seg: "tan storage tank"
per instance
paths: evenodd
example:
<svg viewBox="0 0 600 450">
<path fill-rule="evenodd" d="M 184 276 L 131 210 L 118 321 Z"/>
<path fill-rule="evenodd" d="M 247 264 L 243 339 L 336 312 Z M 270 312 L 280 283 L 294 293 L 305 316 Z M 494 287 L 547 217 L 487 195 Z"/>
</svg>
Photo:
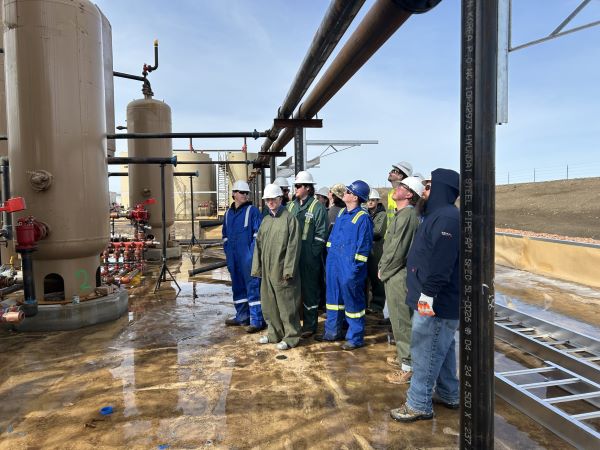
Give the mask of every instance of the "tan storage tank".
<svg viewBox="0 0 600 450">
<path fill-rule="evenodd" d="M 105 96 L 103 82 L 102 27 L 100 12 L 89 0 L 72 1 L 64 0 L 5 0 L 4 5 L 7 108 L 12 195 L 25 197 L 27 208 L 19 217 L 31 215 L 48 225 L 51 234 L 39 243 L 38 250 L 33 253 L 36 294 L 39 300 L 51 293 L 64 292 L 65 297 L 90 294 L 99 283 L 99 254 L 108 243 L 109 233 L 108 213 L 109 203 L 106 150 Z"/>
<path fill-rule="evenodd" d="M 129 202 L 130 208 L 150 198 L 154 198 L 157 203 L 146 206 L 150 212 L 150 220 L 151 232 L 157 241 L 162 241 L 161 177 L 159 165 L 151 164 L 129 164 Z M 131 101 L 127 107 L 127 129 L 129 133 L 170 133 L 172 129 L 171 116 L 171 109 L 166 103 L 150 98 Z M 170 158 L 172 154 L 172 139 L 167 138 L 163 139 L 128 139 L 128 157 L 159 157 Z M 173 169 L 173 165 L 165 165 L 165 199 L 167 236 L 169 236 L 171 228 L 174 222 Z"/>
<path fill-rule="evenodd" d="M 181 164 L 176 167 L 175 172 L 198 172 L 200 176 L 192 178 L 193 195 L 193 200 L 195 212 L 195 217 L 199 216 L 209 216 L 214 214 L 216 206 L 216 198 L 215 165 L 209 164 Z M 190 208 L 191 206 L 189 177 L 174 177 L 175 189 L 175 202 L 176 218 L 179 220 L 187 220 L 191 219 Z M 213 160 L 208 153 L 201 153 L 190 152 L 188 153 L 179 153 L 178 161 L 201 162 L 209 162 Z"/>
</svg>

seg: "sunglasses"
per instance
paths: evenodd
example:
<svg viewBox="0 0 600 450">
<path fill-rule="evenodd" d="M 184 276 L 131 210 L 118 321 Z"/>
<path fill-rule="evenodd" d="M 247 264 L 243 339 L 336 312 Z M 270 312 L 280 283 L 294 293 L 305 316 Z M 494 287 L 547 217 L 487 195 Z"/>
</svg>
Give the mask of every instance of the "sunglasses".
<svg viewBox="0 0 600 450">
<path fill-rule="evenodd" d="M 243 195 L 247 195 L 250 193 L 246 191 L 233 191 L 233 193 L 239 193 Z"/>
<path fill-rule="evenodd" d="M 354 194 L 350 191 L 350 190 L 346 189 L 346 194 L 352 195 L 356 195 Z"/>
<path fill-rule="evenodd" d="M 401 174 L 401 171 L 397 169 L 393 169 L 389 171 L 391 172 L 389 173 L 398 174 L 398 175 Z"/>
<path fill-rule="evenodd" d="M 305 186 L 304 184 L 296 184 L 293 186 L 297 189 L 299 189 Z"/>
</svg>

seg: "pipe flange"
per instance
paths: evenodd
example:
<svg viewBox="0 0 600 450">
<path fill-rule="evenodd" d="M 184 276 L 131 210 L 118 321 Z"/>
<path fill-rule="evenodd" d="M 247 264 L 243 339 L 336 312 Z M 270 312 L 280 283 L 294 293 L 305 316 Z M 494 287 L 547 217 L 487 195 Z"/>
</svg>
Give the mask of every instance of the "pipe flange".
<svg viewBox="0 0 600 450">
<path fill-rule="evenodd" d="M 31 185 L 34 190 L 39 192 L 48 190 L 51 186 L 53 181 L 53 175 L 49 172 L 45 170 L 41 170 L 29 171 L 26 173 L 29 174 L 29 181 Z"/>
</svg>

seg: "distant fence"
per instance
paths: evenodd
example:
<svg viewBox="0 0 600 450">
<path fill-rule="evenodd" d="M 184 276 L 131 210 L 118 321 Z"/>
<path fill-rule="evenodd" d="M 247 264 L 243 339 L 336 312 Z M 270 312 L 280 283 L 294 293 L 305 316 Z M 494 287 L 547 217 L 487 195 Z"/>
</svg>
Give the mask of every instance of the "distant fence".
<svg viewBox="0 0 600 450">
<path fill-rule="evenodd" d="M 600 162 L 584 163 L 557 165 L 541 167 L 533 167 L 525 169 L 518 169 L 514 170 L 497 168 L 496 173 L 496 185 L 537 182 L 567 179 L 595 177 L 600 176 Z"/>
</svg>

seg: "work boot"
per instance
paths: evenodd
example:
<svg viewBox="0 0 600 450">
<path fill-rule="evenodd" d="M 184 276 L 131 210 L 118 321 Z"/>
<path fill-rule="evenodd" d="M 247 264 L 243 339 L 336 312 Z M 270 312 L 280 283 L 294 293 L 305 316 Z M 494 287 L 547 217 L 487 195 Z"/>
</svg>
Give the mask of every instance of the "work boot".
<svg viewBox="0 0 600 450">
<path fill-rule="evenodd" d="M 386 362 L 390 365 L 396 368 L 396 369 L 400 369 L 401 367 L 401 365 L 399 361 L 397 356 L 390 356 L 386 358 Z"/>
<path fill-rule="evenodd" d="M 436 395 L 434 394 L 432 397 L 432 401 L 434 404 L 438 404 L 448 409 L 455 410 L 459 409 L 460 405 L 458 401 L 455 403 L 447 402 L 443 400 Z"/>
<path fill-rule="evenodd" d="M 343 340 L 343 338 L 333 339 L 325 338 L 325 335 L 321 334 L 317 335 L 314 335 L 313 338 L 315 341 L 320 342 L 330 342 L 339 341 Z"/>
<path fill-rule="evenodd" d="M 249 325 L 249 320 L 244 322 L 238 322 L 236 318 L 234 317 L 230 317 L 225 320 L 225 325 L 228 326 L 236 326 Z"/>
<path fill-rule="evenodd" d="M 386 379 L 389 383 L 396 384 L 406 384 L 410 383 L 410 380 L 412 376 L 412 371 L 398 370 L 386 375 Z"/>
<path fill-rule="evenodd" d="M 250 334 L 256 333 L 265 329 L 266 327 L 266 325 L 260 326 L 250 325 L 246 327 L 245 331 Z"/>
<path fill-rule="evenodd" d="M 261 336 L 258 340 L 258 343 L 261 344 L 268 344 L 269 342 L 268 336 L 264 335 L 265 336 Z"/>
<path fill-rule="evenodd" d="M 282 350 L 287 350 L 291 348 L 285 341 L 281 341 L 276 345 L 277 349 Z"/>
<path fill-rule="evenodd" d="M 427 413 L 419 411 L 413 409 L 406 403 L 399 408 L 393 409 L 390 412 L 391 417 L 396 421 L 405 422 L 411 422 L 419 420 L 429 420 L 433 418 L 433 413 Z"/>
<path fill-rule="evenodd" d="M 314 332 L 310 331 L 305 331 L 303 332 L 302 332 L 300 337 L 303 339 L 306 339 L 312 336 L 313 336 Z"/>
<path fill-rule="evenodd" d="M 363 344 L 357 345 L 358 344 L 353 344 L 349 342 L 345 342 L 341 347 L 341 349 L 347 351 L 351 351 L 359 348 L 363 346 Z"/>
</svg>

